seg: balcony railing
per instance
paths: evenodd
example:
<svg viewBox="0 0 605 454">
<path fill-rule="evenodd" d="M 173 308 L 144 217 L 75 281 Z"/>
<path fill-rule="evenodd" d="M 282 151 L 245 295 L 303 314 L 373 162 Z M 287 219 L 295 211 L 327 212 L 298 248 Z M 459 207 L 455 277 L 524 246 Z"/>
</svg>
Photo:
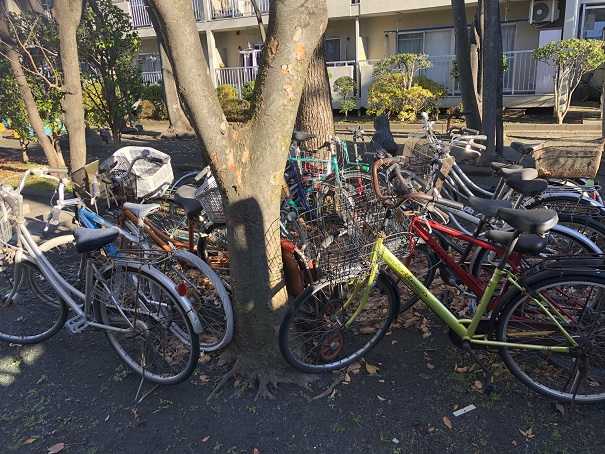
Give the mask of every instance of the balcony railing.
<svg viewBox="0 0 605 454">
<path fill-rule="evenodd" d="M 211 18 L 214 19 L 220 19 L 237 17 L 250 16 L 255 14 L 254 8 L 250 0 L 210 0 Z M 269 4 L 270 0 L 258 0 L 258 3 L 261 13 L 269 13 Z"/>
<path fill-rule="evenodd" d="M 537 63 L 531 56 L 532 50 L 505 52 L 508 63 L 508 69 L 504 74 L 504 84 L 503 89 L 505 95 L 530 94 L 535 93 Z M 349 75 L 357 80 L 361 95 L 361 106 L 367 106 L 367 89 L 372 81 L 372 68 L 377 60 L 359 61 L 357 68 L 354 61 L 343 61 L 327 62 L 328 70 L 332 74 L 331 83 L 342 75 Z M 421 73 L 444 86 L 449 97 L 460 95 L 458 82 L 451 75 L 452 62 L 456 59 L 454 55 L 428 57 L 434 65 Z M 259 68 L 255 67 L 242 67 L 220 68 L 216 70 L 217 85 L 229 84 L 236 88 L 241 97 L 241 90 L 244 84 L 255 79 Z M 161 78 L 161 69 L 158 56 L 154 54 L 145 54 L 141 60 L 144 80 L 154 83 Z"/>
<path fill-rule="evenodd" d="M 144 0 L 130 0 L 131 12 L 133 23 L 136 28 L 151 27 L 152 24 L 144 4 Z M 192 7 L 196 21 L 200 21 L 204 20 L 203 5 L 203 0 L 192 0 Z"/>
</svg>

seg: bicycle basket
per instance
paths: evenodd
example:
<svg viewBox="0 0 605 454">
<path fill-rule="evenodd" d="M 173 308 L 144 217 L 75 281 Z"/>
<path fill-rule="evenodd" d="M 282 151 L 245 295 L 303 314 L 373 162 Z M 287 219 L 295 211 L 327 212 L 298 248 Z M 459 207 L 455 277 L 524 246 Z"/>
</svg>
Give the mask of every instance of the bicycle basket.
<svg viewBox="0 0 605 454">
<path fill-rule="evenodd" d="M 112 182 L 106 185 L 106 190 L 119 200 L 126 201 L 138 200 L 137 183 L 137 176 L 132 172 L 128 174 L 130 166 L 130 162 L 127 158 L 120 156 L 112 156 L 99 165 L 99 171 L 108 175 Z"/>
<path fill-rule="evenodd" d="M 119 176 L 127 171 L 132 161 L 137 157 L 141 156 L 144 150 L 148 151 L 150 157 L 159 158 L 164 160 L 164 164 L 151 163 L 144 159 L 137 160 L 133 166 L 132 173 L 136 181 L 134 191 L 136 200 L 157 198 L 162 195 L 172 183 L 174 178 L 170 160 L 170 156 L 156 149 L 146 147 L 128 146 L 115 151 L 101 166 L 105 169 L 111 169 L 112 174 Z M 116 162 L 116 166 L 112 168 L 113 163 Z"/>
<path fill-rule="evenodd" d="M 294 161 L 300 176 L 308 177 L 320 177 L 328 174 L 331 170 L 331 162 L 329 150 L 324 148 L 319 150 L 314 150 L 310 151 L 301 149 L 297 147 L 290 149 L 290 153 L 288 159 L 290 161 Z"/>
<path fill-rule="evenodd" d="M 210 173 L 202 182 L 194 194 L 195 198 L 199 201 L 210 221 L 216 224 L 222 224 L 226 223 L 226 220 L 222 198 L 214 176 Z"/>
</svg>

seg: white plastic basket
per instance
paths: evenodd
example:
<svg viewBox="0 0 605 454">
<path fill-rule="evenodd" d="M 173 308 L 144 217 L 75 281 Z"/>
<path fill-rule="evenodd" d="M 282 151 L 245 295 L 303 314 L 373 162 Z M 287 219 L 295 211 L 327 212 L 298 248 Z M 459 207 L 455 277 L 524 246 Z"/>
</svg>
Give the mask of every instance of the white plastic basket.
<svg viewBox="0 0 605 454">
<path fill-rule="evenodd" d="M 225 224 L 226 220 L 222 198 L 215 179 L 213 175 L 209 174 L 202 182 L 195 192 L 195 197 L 201 204 L 210 221 L 216 224 Z"/>
<path fill-rule="evenodd" d="M 159 158 L 164 160 L 164 164 L 151 163 L 143 159 L 136 161 L 132 171 L 136 177 L 136 193 L 137 199 L 151 199 L 161 196 L 168 188 L 172 183 L 174 179 L 170 156 L 156 149 L 147 147 L 128 146 L 119 149 L 112 154 L 113 155 L 101 164 L 102 168 L 106 166 L 110 167 L 113 162 L 126 160 L 131 163 L 134 158 L 142 155 L 143 150 L 147 150 L 151 157 Z"/>
</svg>

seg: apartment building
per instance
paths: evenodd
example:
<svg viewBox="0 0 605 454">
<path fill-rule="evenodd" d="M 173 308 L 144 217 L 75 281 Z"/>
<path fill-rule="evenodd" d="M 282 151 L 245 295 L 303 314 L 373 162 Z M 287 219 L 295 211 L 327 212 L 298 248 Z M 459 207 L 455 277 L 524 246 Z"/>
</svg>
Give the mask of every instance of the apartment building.
<svg viewBox="0 0 605 454">
<path fill-rule="evenodd" d="M 433 63 L 432 67 L 423 71 L 424 75 L 444 85 L 449 96 L 441 102 L 444 107 L 458 104 L 460 100 L 457 81 L 449 74 L 456 54 L 450 0 L 429 0 L 422 2 L 411 0 L 327 0 L 329 21 L 326 31 L 326 59 L 331 82 L 344 75 L 354 78 L 360 86 L 358 108 L 367 106 L 367 90 L 372 81 L 372 65 L 381 58 L 404 52 L 426 53 Z M 551 106 L 553 102 L 552 71 L 546 64 L 537 62 L 530 57 L 534 49 L 551 41 L 575 37 L 603 39 L 605 24 L 605 0 L 508 0 L 499 2 L 504 53 L 508 62 L 508 69 L 504 75 L 504 106 L 509 107 Z M 256 76 L 262 44 L 256 18 L 250 0 L 191 0 L 203 49 L 215 84 L 229 83 L 239 89 Z M 161 65 L 156 37 L 148 16 L 143 0 L 113 0 L 115 4 L 128 13 L 142 40 L 140 62 L 145 80 L 155 82 L 161 78 Z M 264 24 L 268 22 L 269 0 L 257 0 L 261 10 Z M 476 9 L 476 3 L 467 2 L 467 20 L 471 23 Z"/>
</svg>

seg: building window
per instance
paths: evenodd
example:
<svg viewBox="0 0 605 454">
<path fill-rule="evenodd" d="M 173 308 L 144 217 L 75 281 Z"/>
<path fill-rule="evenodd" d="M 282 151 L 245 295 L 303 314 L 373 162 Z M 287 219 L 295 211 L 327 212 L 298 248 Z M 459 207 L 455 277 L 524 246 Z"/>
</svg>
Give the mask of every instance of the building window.
<svg viewBox="0 0 605 454">
<path fill-rule="evenodd" d="M 326 37 L 324 45 L 325 57 L 325 61 L 328 62 L 341 61 L 340 52 L 340 38 Z"/>
<path fill-rule="evenodd" d="M 398 35 L 397 48 L 397 53 L 405 53 L 420 54 L 424 53 L 424 35 L 423 31 L 418 33 L 401 33 Z"/>
<path fill-rule="evenodd" d="M 583 11 L 580 29 L 579 37 L 583 39 L 604 39 L 605 21 L 605 6 L 601 5 L 602 6 L 585 6 Z"/>
</svg>

